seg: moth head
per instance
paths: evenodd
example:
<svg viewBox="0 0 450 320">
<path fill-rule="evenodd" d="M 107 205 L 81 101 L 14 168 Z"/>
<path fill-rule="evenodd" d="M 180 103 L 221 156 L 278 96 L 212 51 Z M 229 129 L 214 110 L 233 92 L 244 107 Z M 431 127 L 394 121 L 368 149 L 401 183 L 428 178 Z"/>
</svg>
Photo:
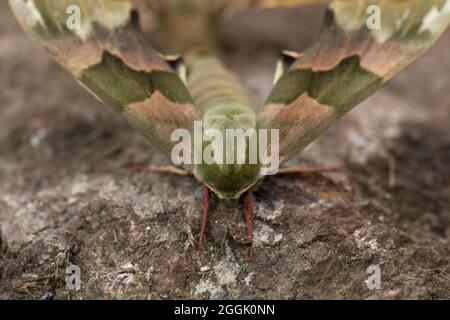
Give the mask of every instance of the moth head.
<svg viewBox="0 0 450 320">
<path fill-rule="evenodd" d="M 195 176 L 212 190 L 220 199 L 227 200 L 235 200 L 240 198 L 242 194 L 253 186 L 259 180 L 260 167 L 257 165 L 215 165 L 201 164 L 196 166 L 194 172 Z"/>
</svg>

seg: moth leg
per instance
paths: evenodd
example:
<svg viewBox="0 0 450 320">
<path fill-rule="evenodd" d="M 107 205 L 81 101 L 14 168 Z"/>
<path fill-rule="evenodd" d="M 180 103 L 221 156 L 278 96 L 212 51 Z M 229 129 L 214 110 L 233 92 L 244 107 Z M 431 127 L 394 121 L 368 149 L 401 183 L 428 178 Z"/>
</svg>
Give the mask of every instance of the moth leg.
<svg viewBox="0 0 450 320">
<path fill-rule="evenodd" d="M 163 166 L 159 167 L 151 166 L 138 165 L 134 165 L 133 168 L 136 172 L 157 173 L 169 174 L 173 174 L 181 176 L 186 176 L 190 174 L 187 171 L 180 169 L 174 166 Z"/>
<path fill-rule="evenodd" d="M 203 250 L 203 246 L 205 238 L 207 224 L 210 205 L 210 192 L 209 188 L 205 186 L 203 192 L 203 206 L 201 219 L 200 236 L 199 234 L 198 248 L 199 250 Z"/>
<path fill-rule="evenodd" d="M 328 167 L 284 167 L 286 168 L 281 168 L 279 169 L 277 174 L 279 175 L 298 174 L 308 174 L 306 173 L 319 174 L 333 172 L 339 172 L 338 168 Z"/>
<path fill-rule="evenodd" d="M 245 203 L 245 216 L 247 228 L 247 235 L 250 243 L 249 254 L 249 259 L 250 261 L 254 261 L 254 245 L 253 240 L 254 218 L 254 204 L 253 197 L 250 191 L 248 191 L 246 196 Z"/>
</svg>

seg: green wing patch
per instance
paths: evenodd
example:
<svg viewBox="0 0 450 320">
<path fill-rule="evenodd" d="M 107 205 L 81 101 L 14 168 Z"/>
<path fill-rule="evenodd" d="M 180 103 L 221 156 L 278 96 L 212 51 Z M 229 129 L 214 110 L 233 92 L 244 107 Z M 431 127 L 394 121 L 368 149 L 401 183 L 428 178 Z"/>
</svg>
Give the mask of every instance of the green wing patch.
<svg viewBox="0 0 450 320">
<path fill-rule="evenodd" d="M 314 71 L 311 69 L 303 69 L 291 70 L 277 82 L 268 99 L 268 103 L 275 104 L 290 104 L 297 100 L 300 95 L 307 92 L 309 97 L 313 98 L 321 104 L 330 106 L 335 108 L 338 116 L 347 112 L 348 103 L 347 102 L 349 96 L 353 97 L 355 101 L 362 101 L 368 92 L 374 93 L 381 86 L 383 79 L 361 67 L 359 56 L 353 56 L 343 60 L 334 69 L 327 71 Z M 335 80 L 339 78 L 339 82 Z"/>
<path fill-rule="evenodd" d="M 177 75 L 173 73 L 165 71 L 154 71 L 150 72 L 136 71 L 127 66 L 121 59 L 114 56 L 108 52 L 104 52 L 102 62 L 87 69 L 83 70 L 80 81 L 97 95 L 100 100 L 113 107 L 118 111 L 123 111 L 124 107 L 129 104 L 144 101 L 156 91 L 158 91 L 172 102 L 182 104 L 194 103 L 187 89 L 182 82 L 180 82 Z"/>
</svg>

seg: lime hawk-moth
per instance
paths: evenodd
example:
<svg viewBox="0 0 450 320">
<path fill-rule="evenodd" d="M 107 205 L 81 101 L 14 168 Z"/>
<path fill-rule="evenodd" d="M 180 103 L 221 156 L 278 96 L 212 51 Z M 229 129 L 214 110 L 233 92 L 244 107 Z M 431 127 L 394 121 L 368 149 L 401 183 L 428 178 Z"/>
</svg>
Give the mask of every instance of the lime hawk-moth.
<svg viewBox="0 0 450 320">
<path fill-rule="evenodd" d="M 201 134 L 206 135 L 209 129 L 223 134 L 228 130 L 279 130 L 279 140 L 276 150 L 281 165 L 301 151 L 350 110 L 375 92 L 427 50 L 447 28 L 450 22 L 450 0 L 337 0 L 333 1 L 307 0 L 207 0 L 9 0 L 16 17 L 29 36 L 44 47 L 48 54 L 76 77 L 77 81 L 126 120 L 152 144 L 170 156 L 176 143 L 172 139 L 173 132 L 177 130 L 194 134 L 195 122 L 202 121 Z M 217 39 L 219 19 L 230 12 L 243 9 L 298 5 L 328 2 L 323 27 L 317 40 L 303 53 L 284 52 L 278 64 L 274 85 L 264 105 L 259 106 L 233 73 L 220 60 L 221 48 Z M 205 187 L 199 246 L 204 242 L 211 191 L 226 202 L 232 203 L 244 196 L 248 237 L 250 241 L 250 258 L 253 259 L 253 203 L 251 188 L 265 176 L 261 172 L 263 165 L 259 160 L 253 163 L 185 162 L 182 167 L 148 168 L 148 171 L 169 172 L 194 175 Z M 140 10 L 152 10 L 159 19 L 159 50 L 173 56 L 165 56 L 154 49 L 140 28 L 139 22 Z M 379 8 L 381 28 L 370 28 L 367 23 L 369 5 Z M 80 9 L 79 25 L 71 29 L 67 24 L 68 6 L 75 6 Z M 211 147 L 213 140 L 200 137 L 200 143 L 188 157 L 195 158 L 195 153 Z M 230 151 L 239 153 L 250 158 L 248 146 Z M 285 173 L 303 171 L 297 168 L 281 168 L 278 172 Z M 217 152 L 224 151 L 216 145 L 213 159 L 218 160 Z"/>
</svg>

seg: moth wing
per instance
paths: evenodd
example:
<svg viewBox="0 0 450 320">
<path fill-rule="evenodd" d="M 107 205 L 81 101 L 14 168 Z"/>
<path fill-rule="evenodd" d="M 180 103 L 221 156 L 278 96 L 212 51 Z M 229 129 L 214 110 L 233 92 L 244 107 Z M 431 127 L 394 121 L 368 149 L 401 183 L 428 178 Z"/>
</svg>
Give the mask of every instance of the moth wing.
<svg viewBox="0 0 450 320">
<path fill-rule="evenodd" d="M 450 23 L 450 1 L 444 0 L 423 1 L 419 0 L 385 0 L 369 1 L 363 0 L 347 1 L 339 0 L 331 3 L 327 11 L 324 25 L 318 40 L 305 52 L 296 56 L 286 71 L 276 77 L 277 81 L 259 115 L 259 127 L 271 129 L 279 129 L 280 138 L 279 151 L 280 161 L 284 163 L 312 142 L 331 125 L 354 107 L 371 95 L 428 49 L 439 37 Z M 377 13 L 381 19 L 381 29 L 376 28 L 377 20 Z"/>
<path fill-rule="evenodd" d="M 112 108 L 123 117 L 151 143 L 168 155 L 172 150 L 171 134 L 176 129 L 186 129 L 192 132 L 193 124 L 197 116 L 193 101 L 183 81 L 166 62 L 147 42 L 139 28 L 138 17 L 131 1 L 101 0 L 8 0 L 21 25 L 30 36 L 46 49 L 49 55 L 76 77 L 78 81 L 100 100 Z"/>
</svg>

